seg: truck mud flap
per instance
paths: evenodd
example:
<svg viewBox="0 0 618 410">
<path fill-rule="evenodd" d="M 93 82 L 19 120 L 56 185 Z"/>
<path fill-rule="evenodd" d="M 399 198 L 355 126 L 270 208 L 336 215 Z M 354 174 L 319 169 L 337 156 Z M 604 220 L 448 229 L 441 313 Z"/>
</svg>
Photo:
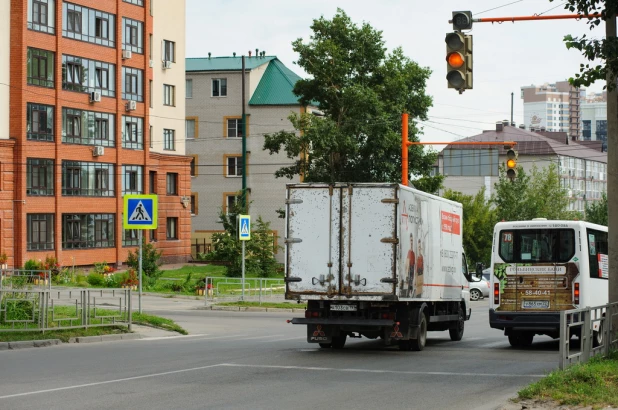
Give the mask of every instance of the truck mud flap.
<svg viewBox="0 0 618 410">
<path fill-rule="evenodd" d="M 310 343 L 331 343 L 333 334 L 333 326 L 324 325 L 320 324 L 307 324 L 307 341 Z"/>
</svg>

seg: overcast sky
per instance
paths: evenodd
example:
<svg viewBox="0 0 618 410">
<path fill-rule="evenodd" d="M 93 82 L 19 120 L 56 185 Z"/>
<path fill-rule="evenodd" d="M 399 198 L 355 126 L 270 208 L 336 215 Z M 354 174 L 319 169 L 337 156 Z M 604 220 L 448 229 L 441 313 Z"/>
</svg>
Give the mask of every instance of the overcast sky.
<svg viewBox="0 0 618 410">
<path fill-rule="evenodd" d="M 187 0 L 187 57 L 223 56 L 240 55 L 257 48 L 277 57 L 287 66 L 301 76 L 306 75 L 300 67 L 294 64 L 298 56 L 292 49 L 291 42 L 298 38 L 308 41 L 311 34 L 310 26 L 313 20 L 322 16 L 331 19 L 338 7 L 344 10 L 357 25 L 366 22 L 376 29 L 381 30 L 388 50 L 401 46 L 406 56 L 433 71 L 425 90 L 434 100 L 421 141 L 451 141 L 478 134 L 484 129 L 491 129 L 498 120 L 511 119 L 511 93 L 514 93 L 514 121 L 519 125 L 523 120 L 523 103 L 520 97 L 520 86 L 565 80 L 579 71 L 579 65 L 587 61 L 575 50 L 567 50 L 563 42 L 564 35 L 568 34 L 600 38 L 604 37 L 604 25 L 591 32 L 585 21 L 569 20 L 530 21 L 511 23 L 474 23 L 471 33 L 474 37 L 474 89 L 459 95 L 455 90 L 446 88 L 445 34 L 453 29 L 448 22 L 454 10 L 471 10 L 475 18 L 486 17 L 527 16 L 546 12 L 545 15 L 567 14 L 561 1 L 537 0 L 438 0 L 430 1 L 408 0 L 384 0 L 378 1 L 356 0 L 313 0 L 309 1 L 263 0 L 258 2 L 243 0 Z M 588 91 L 601 91 L 603 84 L 596 83 Z"/>
</svg>

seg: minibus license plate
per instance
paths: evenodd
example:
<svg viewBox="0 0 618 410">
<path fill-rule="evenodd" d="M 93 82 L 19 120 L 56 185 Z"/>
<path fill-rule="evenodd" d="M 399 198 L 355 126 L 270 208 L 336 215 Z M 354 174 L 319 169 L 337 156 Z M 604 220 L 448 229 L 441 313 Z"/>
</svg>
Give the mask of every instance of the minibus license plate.
<svg viewBox="0 0 618 410">
<path fill-rule="evenodd" d="M 548 300 L 525 300 L 523 301 L 523 305 L 522 307 L 526 309 L 527 308 L 537 309 L 542 308 L 549 308 L 550 304 Z"/>
<path fill-rule="evenodd" d="M 356 305 L 338 304 L 334 304 L 330 305 L 330 310 L 333 311 L 357 311 L 357 307 Z"/>
</svg>

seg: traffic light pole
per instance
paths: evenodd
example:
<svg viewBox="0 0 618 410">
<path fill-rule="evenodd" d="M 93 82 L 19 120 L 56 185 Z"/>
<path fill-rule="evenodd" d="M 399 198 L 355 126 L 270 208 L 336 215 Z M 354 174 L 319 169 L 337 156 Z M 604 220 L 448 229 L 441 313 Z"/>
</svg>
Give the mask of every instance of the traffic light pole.
<svg viewBox="0 0 618 410">
<path fill-rule="evenodd" d="M 414 145 L 473 145 L 477 146 L 482 145 L 501 145 L 512 149 L 518 142 L 510 141 L 497 142 L 499 141 L 489 142 L 470 141 L 458 142 L 412 142 L 408 140 L 408 114 L 403 112 L 402 117 L 402 167 L 401 184 L 407 186 L 408 186 L 408 147 Z"/>
<path fill-rule="evenodd" d="M 547 20 L 572 19 L 580 19 L 585 18 L 590 19 L 601 18 L 601 14 L 597 13 L 585 15 L 576 14 L 562 15 L 553 15 L 545 16 L 541 15 L 527 16 L 496 17 L 492 18 L 482 18 L 472 19 L 472 22 L 477 23 L 484 23 L 488 22 L 495 23 L 522 21 Z M 449 23 L 453 23 L 453 20 L 449 20 Z"/>
</svg>

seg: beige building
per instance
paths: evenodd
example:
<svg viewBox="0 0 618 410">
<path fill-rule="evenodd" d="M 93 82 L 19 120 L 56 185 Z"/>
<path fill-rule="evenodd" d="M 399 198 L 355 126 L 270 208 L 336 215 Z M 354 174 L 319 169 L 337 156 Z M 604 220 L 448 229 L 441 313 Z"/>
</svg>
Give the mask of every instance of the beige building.
<svg viewBox="0 0 618 410">
<path fill-rule="evenodd" d="M 508 126 L 508 122 L 499 122 L 494 130 L 485 131 L 481 134 L 460 140 L 461 141 L 491 142 L 512 141 L 517 143 L 515 149 L 518 154 L 517 164 L 522 166 L 527 173 L 535 165 L 540 169 L 552 163 L 558 164 L 562 186 L 567 189 L 572 200 L 570 209 L 584 211 L 586 202 L 598 200 L 607 189 L 607 152 L 601 152 L 601 142 L 571 141 L 566 132 L 532 132 L 524 129 Z M 473 146 L 449 145 L 439 154 L 439 172 L 445 176 L 444 188 L 461 192 L 468 195 L 474 195 L 484 187 L 487 199 L 494 191 L 494 185 L 499 179 L 499 165 L 506 162 L 506 150 L 503 145 L 477 145 Z"/>
<path fill-rule="evenodd" d="M 187 154 L 194 157 L 192 172 L 192 254 L 208 251 L 212 233 L 221 231 L 223 226 L 218 222 L 221 210 L 226 211 L 237 198 L 237 194 L 242 188 L 242 57 L 225 57 L 188 58 L 186 68 Z M 283 153 L 272 155 L 263 150 L 264 135 L 283 130 L 294 131 L 288 118 L 289 114 L 305 112 L 306 108 L 300 105 L 292 90 L 299 77 L 273 56 L 267 56 L 256 51 L 256 55 L 245 57 L 246 146 L 247 152 L 246 185 L 249 195 L 250 207 L 249 211 L 254 225 L 259 216 L 270 224 L 276 238 L 276 243 L 280 245 L 285 232 L 284 222 L 276 211 L 285 208 L 285 183 L 300 182 L 298 177 L 291 179 L 275 177 L 275 172 L 282 167 L 294 163 Z M 283 251 L 278 251 L 277 259 L 283 263 Z"/>
</svg>

